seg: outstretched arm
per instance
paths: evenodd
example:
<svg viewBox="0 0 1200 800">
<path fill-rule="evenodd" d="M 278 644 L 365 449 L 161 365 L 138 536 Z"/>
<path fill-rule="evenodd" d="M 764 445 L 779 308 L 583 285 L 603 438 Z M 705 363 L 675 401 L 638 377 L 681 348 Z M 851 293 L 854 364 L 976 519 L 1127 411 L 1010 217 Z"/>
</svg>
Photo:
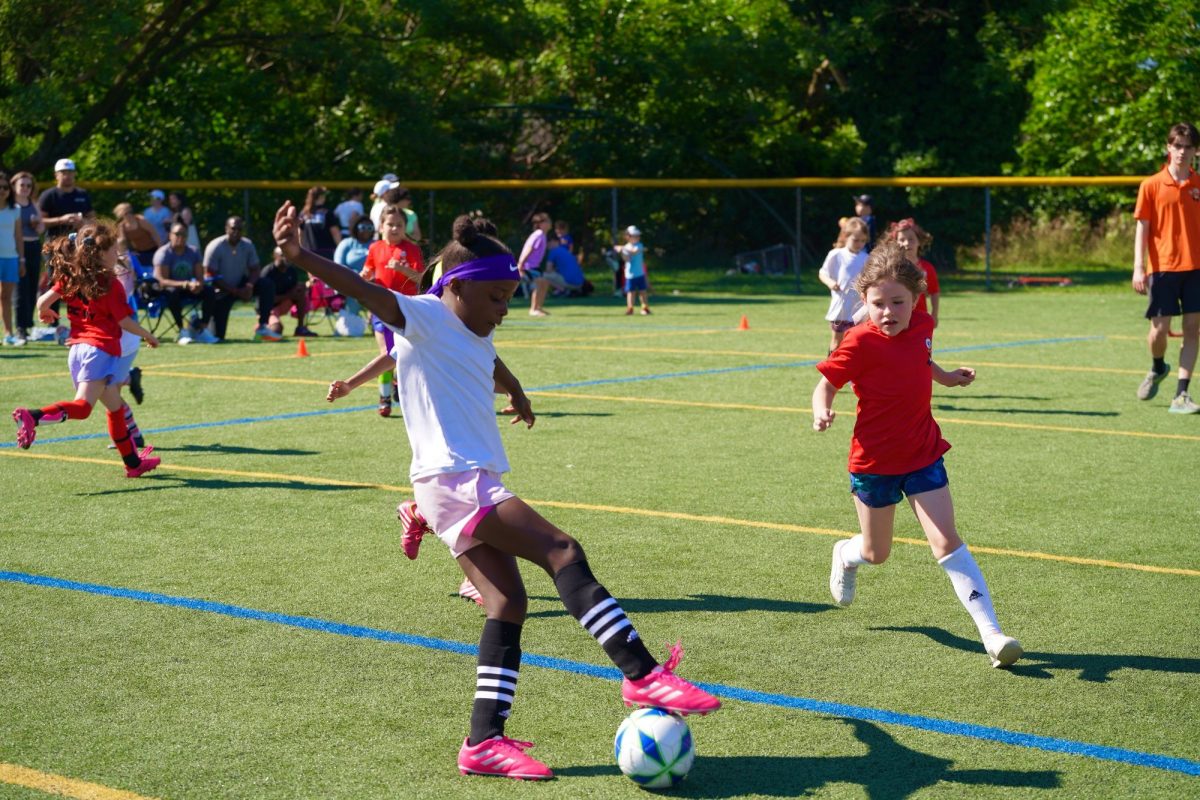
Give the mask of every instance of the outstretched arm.
<svg viewBox="0 0 1200 800">
<path fill-rule="evenodd" d="M 381 285 L 369 282 L 331 261 L 301 247 L 300 240 L 300 224 L 295 207 L 288 200 L 277 210 L 273 230 L 274 239 L 288 261 L 323 281 L 335 290 L 360 301 L 382 321 L 396 327 L 404 327 L 405 320 L 392 293 Z"/>
<path fill-rule="evenodd" d="M 965 367 L 961 367 L 952 371 L 947 371 L 942 368 L 935 362 L 931 362 L 933 379 L 939 384 L 947 387 L 966 386 L 972 383 L 976 377 L 976 373 L 974 369 Z"/>
<path fill-rule="evenodd" d="M 814 390 L 812 397 L 813 421 L 813 430 L 818 431 L 824 431 L 831 426 L 836 414 L 831 407 L 838 390 L 828 379 L 822 376 Z"/>
<path fill-rule="evenodd" d="M 494 376 L 496 393 L 505 393 L 509 399 L 509 405 L 501 412 L 515 415 L 511 421 L 511 425 L 524 420 L 528 428 L 532 427 L 535 421 L 535 416 L 530 402 L 519 382 L 498 356 L 494 363 Z"/>
<path fill-rule="evenodd" d="M 393 368 L 395 363 L 390 354 L 384 353 L 377 356 L 352 376 L 345 381 L 336 380 L 331 382 L 327 395 L 327 401 L 332 402 L 338 398 L 346 396 L 352 391 L 365 383 L 378 377 Z"/>
</svg>

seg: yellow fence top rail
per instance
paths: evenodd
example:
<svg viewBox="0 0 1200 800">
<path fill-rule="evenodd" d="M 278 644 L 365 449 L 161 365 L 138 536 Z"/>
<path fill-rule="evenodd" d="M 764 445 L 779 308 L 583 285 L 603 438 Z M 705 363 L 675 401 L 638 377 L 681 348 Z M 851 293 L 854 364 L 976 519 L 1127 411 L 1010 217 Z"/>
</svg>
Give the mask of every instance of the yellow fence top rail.
<svg viewBox="0 0 1200 800">
<path fill-rule="evenodd" d="M 414 190 L 491 189 L 516 190 L 551 189 L 621 189 L 625 188 L 668 189 L 821 188 L 940 187 L 944 188 L 1137 186 L 1146 176 L 967 176 L 961 177 L 825 177 L 710 179 L 573 178 L 532 180 L 414 180 L 405 182 L 405 186 Z M 221 190 L 305 190 L 314 185 L 321 185 L 331 189 L 370 188 L 373 178 L 358 180 L 217 180 L 187 181 L 170 179 L 113 181 L 97 180 L 79 182 L 84 188 L 102 190 L 152 189 Z"/>
</svg>

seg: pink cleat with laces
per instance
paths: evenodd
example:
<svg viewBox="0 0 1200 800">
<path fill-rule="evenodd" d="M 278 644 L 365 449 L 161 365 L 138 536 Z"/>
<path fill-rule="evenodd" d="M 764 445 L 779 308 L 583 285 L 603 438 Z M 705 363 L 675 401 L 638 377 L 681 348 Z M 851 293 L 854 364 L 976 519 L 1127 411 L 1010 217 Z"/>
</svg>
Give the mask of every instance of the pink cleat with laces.
<svg viewBox="0 0 1200 800">
<path fill-rule="evenodd" d="M 417 507 L 415 501 L 405 501 L 397 506 L 397 516 L 404 528 L 401 539 L 402 549 L 406 557 L 412 560 L 416 560 L 423 536 L 431 531 L 427 521 Z"/>
<path fill-rule="evenodd" d="M 718 699 L 686 680 L 673 673 L 683 654 L 681 643 L 677 642 L 671 649 L 671 655 L 666 663 L 654 668 L 652 672 L 639 680 L 623 679 L 622 696 L 626 706 L 647 707 L 657 708 L 681 715 L 698 714 L 704 715 L 719 709 L 721 704 Z"/>
<path fill-rule="evenodd" d="M 134 467 L 126 467 L 126 474 L 128 478 L 137 478 L 157 468 L 162 461 L 157 457 L 150 457 L 148 458 L 142 458 L 139 464 Z"/>
<path fill-rule="evenodd" d="M 36 436 L 36 423 L 31 413 L 25 408 L 18 408 L 13 411 L 12 416 L 17 425 L 17 444 L 22 449 L 28 449 L 34 441 Z"/>
<path fill-rule="evenodd" d="M 543 763 L 527 755 L 524 750 L 533 747 L 533 743 L 515 740 L 504 736 L 498 736 L 481 742 L 473 747 L 469 745 L 469 739 L 465 739 L 458 756 L 458 767 L 461 774 L 507 777 L 523 780 L 548 780 L 554 777 L 553 772 Z"/>
</svg>

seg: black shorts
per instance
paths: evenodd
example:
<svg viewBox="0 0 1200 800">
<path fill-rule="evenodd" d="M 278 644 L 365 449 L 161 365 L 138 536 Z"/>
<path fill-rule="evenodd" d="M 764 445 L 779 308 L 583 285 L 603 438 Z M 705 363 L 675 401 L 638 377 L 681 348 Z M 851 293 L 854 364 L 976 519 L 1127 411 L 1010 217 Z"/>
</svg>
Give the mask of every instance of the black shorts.
<svg viewBox="0 0 1200 800">
<path fill-rule="evenodd" d="M 1145 314 L 1146 318 L 1177 316 L 1181 314 L 1200 313 L 1200 269 L 1178 272 L 1165 272 L 1153 273 L 1148 276 L 1148 288 L 1149 304 Z"/>
</svg>

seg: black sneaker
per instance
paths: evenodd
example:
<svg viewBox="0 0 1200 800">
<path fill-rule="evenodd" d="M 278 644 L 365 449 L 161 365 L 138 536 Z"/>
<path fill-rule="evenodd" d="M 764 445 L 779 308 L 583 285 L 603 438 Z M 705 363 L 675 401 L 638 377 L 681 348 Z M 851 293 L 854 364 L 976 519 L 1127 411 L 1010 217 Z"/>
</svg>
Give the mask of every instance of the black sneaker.
<svg viewBox="0 0 1200 800">
<path fill-rule="evenodd" d="M 144 397 L 144 392 L 141 381 L 141 371 L 139 367 L 134 367 L 130 370 L 129 377 L 129 386 L 130 394 L 138 405 L 142 404 Z"/>
</svg>

